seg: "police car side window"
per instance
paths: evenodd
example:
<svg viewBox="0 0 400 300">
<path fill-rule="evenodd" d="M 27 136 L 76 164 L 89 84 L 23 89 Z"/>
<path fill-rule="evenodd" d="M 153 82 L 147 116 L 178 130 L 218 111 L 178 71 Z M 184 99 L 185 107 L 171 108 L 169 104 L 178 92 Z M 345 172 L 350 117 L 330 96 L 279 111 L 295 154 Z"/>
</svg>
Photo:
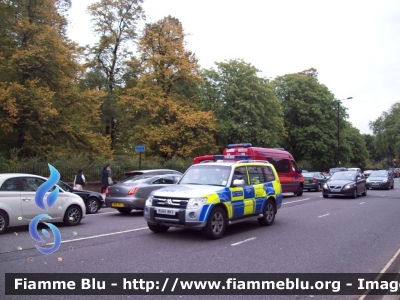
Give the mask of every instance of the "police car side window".
<svg viewBox="0 0 400 300">
<path fill-rule="evenodd" d="M 253 186 L 254 184 L 258 184 L 262 181 L 260 181 L 260 177 L 257 168 L 252 166 L 247 168 L 248 170 L 249 176 L 250 178 L 250 182 Z"/>
<path fill-rule="evenodd" d="M 239 167 L 234 170 L 233 180 L 237 179 L 241 179 L 244 180 L 246 185 L 250 184 L 248 182 L 247 172 L 245 167 Z"/>
<path fill-rule="evenodd" d="M 275 176 L 271 168 L 272 167 L 262 167 L 264 175 L 266 179 L 266 182 L 270 182 L 275 180 Z"/>
</svg>

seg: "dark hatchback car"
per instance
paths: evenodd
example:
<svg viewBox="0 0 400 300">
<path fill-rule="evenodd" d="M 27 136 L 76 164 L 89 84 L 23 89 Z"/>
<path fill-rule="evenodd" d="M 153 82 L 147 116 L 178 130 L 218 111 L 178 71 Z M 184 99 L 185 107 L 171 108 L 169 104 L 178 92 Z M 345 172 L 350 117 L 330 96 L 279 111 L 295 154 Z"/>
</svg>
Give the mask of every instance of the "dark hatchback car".
<svg viewBox="0 0 400 300">
<path fill-rule="evenodd" d="M 386 170 L 376 170 L 371 172 L 367 180 L 366 179 L 367 189 L 385 189 L 389 190 L 390 188 L 393 189 L 394 187 L 394 182 L 393 173 Z"/>
<path fill-rule="evenodd" d="M 158 189 L 172 185 L 178 182 L 181 177 L 179 174 L 168 174 L 166 175 L 154 175 L 156 176 L 145 175 L 127 178 L 124 180 L 114 185 L 108 187 L 106 191 L 106 206 L 117 209 L 121 214 L 129 214 L 133 209 L 142 210 L 144 209 L 145 203 L 151 192 Z"/>
<path fill-rule="evenodd" d="M 366 181 L 360 173 L 356 171 L 340 171 L 334 173 L 330 178 L 323 186 L 323 197 L 327 198 L 330 196 L 345 196 L 355 198 L 359 195 L 367 196 L 367 190 Z"/>
<path fill-rule="evenodd" d="M 334 173 L 342 171 L 347 171 L 347 169 L 343 167 L 339 167 L 337 168 L 330 168 L 328 173 L 325 176 L 327 180 L 331 177 Z"/>
<path fill-rule="evenodd" d="M 58 185 L 64 190 L 70 192 L 74 193 L 82 198 L 85 204 L 86 208 L 86 213 L 88 214 L 92 214 L 97 213 L 100 208 L 104 205 L 105 201 L 102 195 L 102 194 L 96 192 L 84 190 L 79 190 L 73 189 L 73 187 L 66 183 L 60 180 L 57 184 Z"/>
<path fill-rule="evenodd" d="M 304 190 L 309 190 L 307 191 L 314 190 L 320 192 L 322 189 L 323 184 L 326 182 L 326 177 L 320 172 L 310 172 L 306 173 L 302 173 L 302 174 L 304 178 Z"/>
<path fill-rule="evenodd" d="M 146 175 L 158 175 L 173 174 L 182 175 L 184 174 L 180 172 L 175 170 L 167 169 L 155 169 L 151 170 L 140 170 L 125 172 L 120 181 L 130 178 L 138 176 Z"/>
</svg>

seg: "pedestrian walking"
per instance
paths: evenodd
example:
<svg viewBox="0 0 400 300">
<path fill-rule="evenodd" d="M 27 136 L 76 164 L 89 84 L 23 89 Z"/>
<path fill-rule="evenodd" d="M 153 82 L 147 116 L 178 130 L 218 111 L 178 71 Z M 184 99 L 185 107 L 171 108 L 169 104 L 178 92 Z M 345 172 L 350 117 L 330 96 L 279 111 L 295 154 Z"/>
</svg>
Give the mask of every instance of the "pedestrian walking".
<svg viewBox="0 0 400 300">
<path fill-rule="evenodd" d="M 103 168 L 102 172 L 101 189 L 101 190 L 102 195 L 110 184 L 111 177 L 110 176 L 108 171 L 107 170 L 107 166 Z"/>
<path fill-rule="evenodd" d="M 83 169 L 80 169 L 76 175 L 75 176 L 73 184 L 73 188 L 77 190 L 83 190 L 83 186 L 86 184 L 86 180 L 83 173 Z"/>
</svg>

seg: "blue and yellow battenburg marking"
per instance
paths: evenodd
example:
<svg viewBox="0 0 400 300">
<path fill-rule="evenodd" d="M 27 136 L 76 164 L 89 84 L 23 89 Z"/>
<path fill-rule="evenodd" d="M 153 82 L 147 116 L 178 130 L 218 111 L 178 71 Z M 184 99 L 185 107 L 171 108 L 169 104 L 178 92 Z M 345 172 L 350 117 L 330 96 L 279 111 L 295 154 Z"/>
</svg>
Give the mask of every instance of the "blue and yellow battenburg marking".
<svg viewBox="0 0 400 300">
<path fill-rule="evenodd" d="M 200 214 L 199 221 L 204 221 L 208 219 L 208 216 L 215 205 L 222 202 L 226 207 L 228 212 L 228 219 L 263 212 L 266 201 L 270 197 L 274 198 L 278 208 L 282 204 L 283 198 L 280 183 L 277 181 L 254 185 L 250 185 L 242 187 L 226 187 L 211 194 L 203 195 L 204 198 L 207 198 L 207 203 L 204 205 Z"/>
</svg>

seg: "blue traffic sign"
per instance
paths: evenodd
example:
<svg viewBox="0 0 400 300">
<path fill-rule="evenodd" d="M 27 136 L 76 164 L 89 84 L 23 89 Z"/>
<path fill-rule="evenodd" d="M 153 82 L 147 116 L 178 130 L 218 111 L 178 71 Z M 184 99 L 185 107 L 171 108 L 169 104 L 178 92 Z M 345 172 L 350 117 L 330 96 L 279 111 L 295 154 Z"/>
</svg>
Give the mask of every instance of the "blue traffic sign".
<svg viewBox="0 0 400 300">
<path fill-rule="evenodd" d="M 145 152 L 145 146 L 141 146 L 141 144 L 139 147 L 139 145 L 135 147 L 135 151 L 138 152 Z"/>
</svg>

